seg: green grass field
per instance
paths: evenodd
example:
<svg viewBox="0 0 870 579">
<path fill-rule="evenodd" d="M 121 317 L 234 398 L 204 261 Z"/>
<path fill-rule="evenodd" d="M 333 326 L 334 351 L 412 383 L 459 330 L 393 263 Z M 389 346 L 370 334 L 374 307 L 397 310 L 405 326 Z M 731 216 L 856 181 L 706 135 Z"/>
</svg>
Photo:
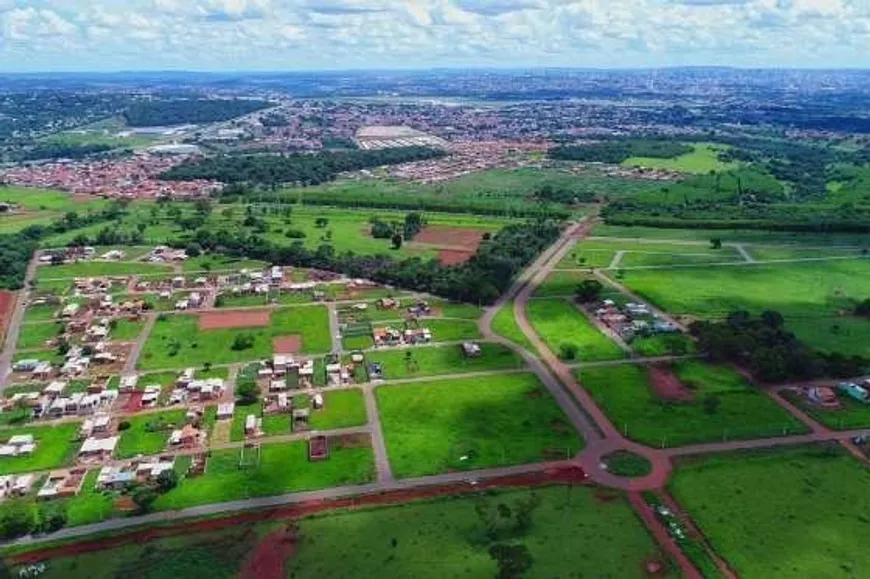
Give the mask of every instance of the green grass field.
<svg viewBox="0 0 870 579">
<path fill-rule="evenodd" d="M 607 268 L 613 261 L 619 251 L 625 252 L 616 267 L 628 267 L 715 263 L 720 262 L 742 261 L 743 259 L 734 247 L 726 246 L 720 249 L 712 249 L 709 244 L 668 243 L 654 240 L 638 239 L 604 239 L 585 240 L 577 244 L 557 267 L 561 269 Z"/>
<path fill-rule="evenodd" d="M 749 386 L 739 374 L 728 368 L 691 361 L 677 364 L 674 369 L 678 379 L 693 390 L 694 397 L 692 401 L 672 402 L 664 401 L 654 392 L 645 366 L 629 365 L 601 368 L 590 368 L 577 372 L 577 377 L 617 428 L 633 440 L 653 446 L 674 446 L 731 439 L 749 439 L 807 432 L 807 428 L 766 396 Z M 709 398 L 716 399 L 716 403 L 704 401 Z"/>
<path fill-rule="evenodd" d="M 870 427 L 870 405 L 860 403 L 852 398 L 835 390 L 841 406 L 837 409 L 824 409 L 810 402 L 802 396 L 788 391 L 782 392 L 783 397 L 803 410 L 817 421 L 834 430 L 850 430 Z"/>
<path fill-rule="evenodd" d="M 70 463 L 73 459 L 78 446 L 77 440 L 80 423 L 64 423 L 59 425 L 50 427 L 32 427 L 4 429 L 0 430 L 0 442 L 5 442 L 13 436 L 30 434 L 34 436 L 37 446 L 35 452 L 30 456 L 8 457 L 0 459 L 0 475 L 53 469 Z"/>
<path fill-rule="evenodd" d="M 858 248 L 812 248 L 790 247 L 773 247 L 749 246 L 748 251 L 757 261 L 806 259 L 810 258 L 814 259 L 828 257 L 860 257 L 864 255 L 863 250 Z"/>
<path fill-rule="evenodd" d="M 708 318 L 723 317 L 734 309 L 745 309 L 755 313 L 768 309 L 779 311 L 785 317 L 787 327 L 806 343 L 824 351 L 839 351 L 843 353 L 870 356 L 870 321 L 843 314 L 853 308 L 856 302 L 868 296 L 867 285 L 870 280 L 870 260 L 842 260 L 832 261 L 711 268 L 686 268 L 670 270 L 625 270 L 621 283 L 672 314 L 681 315 L 686 314 Z"/>
<path fill-rule="evenodd" d="M 298 334 L 302 336 L 302 349 L 305 354 L 320 354 L 329 351 L 331 344 L 327 311 L 324 306 L 275 309 L 272 313 L 270 325 L 262 327 L 200 330 L 198 316 L 169 314 L 158 320 L 146 343 L 138 365 L 142 369 L 182 368 L 192 366 L 201 366 L 208 361 L 214 364 L 234 363 L 269 358 L 273 351 L 273 338 Z M 254 339 L 251 347 L 239 350 L 232 349 L 236 335 L 247 335 Z"/>
<path fill-rule="evenodd" d="M 393 473 L 400 477 L 422 476 L 456 470 L 465 470 L 541 461 L 573 455 L 582 443 L 562 412 L 533 374 L 513 374 L 392 386 L 380 386 L 375 391 Z"/>
<path fill-rule="evenodd" d="M 356 389 L 323 392 L 324 404 L 321 410 L 310 410 L 309 427 L 313 430 L 331 430 L 365 425 L 368 421 L 362 392 Z M 265 437 L 287 435 L 293 432 L 291 414 L 270 414 L 262 417 L 262 427 Z M 245 439 L 244 431 L 245 421 L 249 414 L 261 417 L 263 402 L 247 406 L 237 405 L 231 428 L 230 441 L 241 441 Z M 311 408 L 310 397 L 304 394 L 292 396 L 294 408 Z"/>
<path fill-rule="evenodd" d="M 55 313 L 59 310 L 61 306 L 45 304 L 41 305 L 31 305 L 26 308 L 23 320 L 24 323 L 50 321 Z"/>
<path fill-rule="evenodd" d="M 487 553 L 483 524 L 475 512 L 475 506 L 482 503 L 512 505 L 535 496 L 541 503 L 532 516 L 533 524 L 526 537 L 514 537 L 511 543 L 525 544 L 535 562 L 523 577 L 547 579 L 561 577 L 642 578 L 644 563 L 648 557 L 658 556 L 657 547 L 624 498 L 618 495 L 607 501 L 598 500 L 592 488 L 554 486 L 531 491 L 498 492 L 484 498 L 460 497 L 334 514 L 302 520 L 300 526 L 302 536 L 298 551 L 289 562 L 288 577 L 299 579 L 317 578 L 346 579 L 361 577 L 415 577 L 421 579 L 453 579 L 497 576 L 496 565 Z"/>
<path fill-rule="evenodd" d="M 725 243 L 741 242 L 746 243 L 775 244 L 805 246 L 850 246 L 866 248 L 870 246 L 870 234 L 786 232 L 759 230 L 703 229 L 682 229 L 630 226 L 607 225 L 603 223 L 595 226 L 591 235 L 612 238 L 619 238 L 621 242 L 633 239 L 652 240 L 675 240 L 700 242 L 707 244 L 713 238 L 719 238 Z"/>
<path fill-rule="evenodd" d="M 307 442 L 262 444 L 259 464 L 239 469 L 239 449 L 212 451 L 205 475 L 182 480 L 176 488 L 160 497 L 155 503 L 156 510 L 172 510 L 207 504 L 338 486 L 361 484 L 371 481 L 374 477 L 374 463 L 372 451 L 368 445 L 343 448 L 333 442 L 328 460 L 312 463 L 308 459 Z M 254 451 L 249 449 L 248 458 L 255 464 Z"/>
<path fill-rule="evenodd" d="M 41 322 L 24 324 L 20 328 L 17 344 L 17 349 L 36 349 L 45 347 L 46 342 L 58 336 L 63 327 L 61 324 L 52 322 Z"/>
<path fill-rule="evenodd" d="M 585 280 L 593 277 L 592 273 L 585 271 L 554 271 L 546 277 L 544 281 L 536 288 L 533 294 L 533 298 L 558 297 L 572 297 L 575 293 L 576 288 Z"/>
<path fill-rule="evenodd" d="M 439 346 L 401 350 L 393 350 L 375 351 L 368 354 L 367 363 L 377 362 L 382 365 L 385 380 L 390 380 L 448 374 L 522 368 L 524 364 L 518 355 L 511 350 L 498 344 L 480 343 L 481 355 L 476 358 L 467 358 L 459 345 Z"/>
<path fill-rule="evenodd" d="M 244 259 L 236 259 L 226 256 L 218 254 L 205 254 L 185 260 L 182 265 L 184 272 L 219 271 L 225 270 L 238 271 L 243 269 L 256 270 L 261 270 L 268 265 L 264 262 L 256 260 Z"/>
<path fill-rule="evenodd" d="M 130 262 L 96 261 L 84 261 L 72 264 L 51 265 L 39 267 L 36 274 L 36 280 L 55 279 L 65 279 L 110 276 L 120 276 L 138 274 L 171 274 L 171 268 L 162 264 Z"/>
<path fill-rule="evenodd" d="M 135 341 L 143 330 L 145 325 L 144 321 L 137 321 L 125 319 L 118 319 L 115 327 L 111 329 L 110 337 L 112 341 L 121 341 L 126 342 Z"/>
<path fill-rule="evenodd" d="M 172 410 L 164 412 L 127 417 L 123 419 L 130 424 L 130 428 L 121 432 L 115 454 L 119 458 L 128 458 L 138 455 L 152 455 L 161 453 L 166 447 L 172 430 L 181 428 L 185 423 L 185 410 Z"/>
<path fill-rule="evenodd" d="M 695 151 L 671 159 L 659 158 L 632 157 L 622 162 L 623 166 L 634 167 L 642 167 L 670 171 L 699 174 L 706 174 L 712 171 L 720 172 L 730 170 L 739 167 L 739 163 L 730 163 L 719 160 L 718 153 L 727 147 L 711 143 L 697 143 L 691 145 Z"/>
<path fill-rule="evenodd" d="M 507 303 L 497 312 L 492 321 L 492 328 L 495 333 L 526 349 L 533 354 L 537 353 L 536 349 L 532 343 L 525 335 L 520 328 L 516 320 L 514 313 L 514 302 L 511 301 Z"/>
<path fill-rule="evenodd" d="M 575 345 L 579 350 L 577 361 L 593 361 L 612 360 L 625 357 L 625 352 L 615 343 L 597 329 L 573 304 L 561 299 L 547 299 L 528 301 L 527 312 L 529 320 L 538 334 L 555 355 L 559 355 L 563 345 Z"/>
<path fill-rule="evenodd" d="M 811 447 L 785 450 L 715 456 L 692 461 L 677 468 L 670 487 L 675 497 L 694 519 L 717 552 L 724 557 L 741 577 L 763 579 L 774 577 L 785 579 L 859 577 L 870 564 L 870 555 L 863 540 L 870 500 L 870 471 L 841 449 Z"/>
</svg>

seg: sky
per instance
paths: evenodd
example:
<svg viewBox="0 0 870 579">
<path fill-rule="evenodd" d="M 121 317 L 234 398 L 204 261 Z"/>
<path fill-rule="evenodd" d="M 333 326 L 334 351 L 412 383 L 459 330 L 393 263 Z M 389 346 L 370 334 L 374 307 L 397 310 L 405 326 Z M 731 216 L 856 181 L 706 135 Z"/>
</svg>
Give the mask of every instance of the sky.
<svg viewBox="0 0 870 579">
<path fill-rule="evenodd" d="M 608 68 L 697 65 L 722 65 L 748 67 L 862 68 L 870 66 L 870 0 L 0 0 L 0 72 L 66 71 L 173 70 L 220 71 L 464 67 L 585 67 Z"/>
</svg>

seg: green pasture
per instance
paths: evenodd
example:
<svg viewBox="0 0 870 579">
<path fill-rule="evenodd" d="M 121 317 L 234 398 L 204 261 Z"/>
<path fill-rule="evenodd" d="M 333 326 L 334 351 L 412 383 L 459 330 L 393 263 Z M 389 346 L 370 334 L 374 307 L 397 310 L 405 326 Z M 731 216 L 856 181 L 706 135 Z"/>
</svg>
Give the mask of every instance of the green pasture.
<svg viewBox="0 0 870 579">
<path fill-rule="evenodd" d="M 522 368 L 524 364 L 519 356 L 509 349 L 498 344 L 480 343 L 481 353 L 479 357 L 473 358 L 466 357 L 460 345 L 437 346 L 398 350 L 382 350 L 370 352 L 367 356 L 367 363 L 377 362 L 382 366 L 384 379 L 391 380 L 460 373 L 514 369 Z"/>
<path fill-rule="evenodd" d="M 739 167 L 739 163 L 723 162 L 718 157 L 719 153 L 728 147 L 711 143 L 692 143 L 694 151 L 671 159 L 661 158 L 632 157 L 623 161 L 623 165 L 629 167 L 643 167 L 653 169 L 686 173 L 703 174 L 726 171 Z"/>
<path fill-rule="evenodd" d="M 619 359 L 625 357 L 625 352 L 607 336 L 598 330 L 595 326 L 574 304 L 561 298 L 530 300 L 527 305 L 528 318 L 534 329 L 555 355 L 559 355 L 563 345 L 572 345 L 578 348 L 577 361 L 598 361 Z"/>
</svg>

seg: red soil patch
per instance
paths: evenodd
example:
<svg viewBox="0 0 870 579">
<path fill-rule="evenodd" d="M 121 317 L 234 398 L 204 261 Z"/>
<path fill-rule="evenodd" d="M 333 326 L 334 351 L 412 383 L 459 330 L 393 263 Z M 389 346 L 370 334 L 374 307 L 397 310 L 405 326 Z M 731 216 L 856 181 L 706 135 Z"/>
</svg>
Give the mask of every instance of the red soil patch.
<svg viewBox="0 0 870 579">
<path fill-rule="evenodd" d="M 478 494 L 481 490 L 501 488 L 535 488 L 559 483 L 566 484 L 584 484 L 587 480 L 586 473 L 574 464 L 542 464 L 540 471 L 485 480 L 472 484 L 466 481 L 433 486 L 382 492 L 338 499 L 313 500 L 275 508 L 241 513 L 222 518 L 197 521 L 180 521 L 176 524 L 146 529 L 133 530 L 128 532 L 120 531 L 113 535 L 9 556 L 8 560 L 15 565 L 24 565 L 46 560 L 79 555 L 103 550 L 131 543 L 141 543 L 160 538 L 231 528 L 242 524 L 300 518 L 327 511 L 403 503 L 411 501 L 442 496 L 470 494 Z"/>
<path fill-rule="evenodd" d="M 694 397 L 694 392 L 681 382 L 667 366 L 649 366 L 649 377 L 654 390 L 658 397 L 664 400 L 675 401 L 691 401 Z"/>
<path fill-rule="evenodd" d="M 0 291 L 0 340 L 2 340 L 5 335 L 5 331 L 13 312 L 16 299 L 16 292 Z"/>
<path fill-rule="evenodd" d="M 285 579 L 285 562 L 296 553 L 298 546 L 298 534 L 295 530 L 285 528 L 280 531 L 270 534 L 257 544 L 254 550 L 248 558 L 239 575 L 241 579 Z"/>
<path fill-rule="evenodd" d="M 295 354 L 301 352 L 302 348 L 302 337 L 299 335 L 292 335 L 288 336 L 282 336 L 273 339 L 273 352 L 277 354 Z"/>
<path fill-rule="evenodd" d="M 484 232 L 477 229 L 449 227 L 450 226 L 425 226 L 418 234 L 414 236 L 413 241 L 417 243 L 447 247 L 473 252 L 476 252 L 482 241 Z"/>
<path fill-rule="evenodd" d="M 470 251 L 447 249 L 443 249 L 438 252 L 439 263 L 444 266 L 456 265 L 464 263 L 470 259 L 476 252 Z"/>
<path fill-rule="evenodd" d="M 129 397 L 124 406 L 125 412 L 138 412 L 142 407 L 142 400 L 145 392 L 137 390 L 130 393 Z"/>
<path fill-rule="evenodd" d="M 258 310 L 246 311 L 239 310 L 235 311 L 210 312 L 199 315 L 199 328 L 203 330 L 233 328 L 248 327 L 260 327 L 269 325 L 270 322 L 271 312 L 267 310 Z"/>
</svg>

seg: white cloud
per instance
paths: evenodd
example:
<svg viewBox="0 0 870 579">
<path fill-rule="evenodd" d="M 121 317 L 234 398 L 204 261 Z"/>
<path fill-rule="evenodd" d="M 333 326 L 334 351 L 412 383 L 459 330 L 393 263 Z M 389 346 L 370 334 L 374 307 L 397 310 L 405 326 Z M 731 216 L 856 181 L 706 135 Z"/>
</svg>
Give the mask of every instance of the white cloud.
<svg viewBox="0 0 870 579">
<path fill-rule="evenodd" d="M 167 67 L 214 69 L 468 66 L 472 65 L 634 66 L 689 64 L 845 66 L 866 65 L 866 46 L 870 44 L 870 3 L 863 0 L 126 0 L 0 0 L 0 69 L 157 69 Z"/>
</svg>

